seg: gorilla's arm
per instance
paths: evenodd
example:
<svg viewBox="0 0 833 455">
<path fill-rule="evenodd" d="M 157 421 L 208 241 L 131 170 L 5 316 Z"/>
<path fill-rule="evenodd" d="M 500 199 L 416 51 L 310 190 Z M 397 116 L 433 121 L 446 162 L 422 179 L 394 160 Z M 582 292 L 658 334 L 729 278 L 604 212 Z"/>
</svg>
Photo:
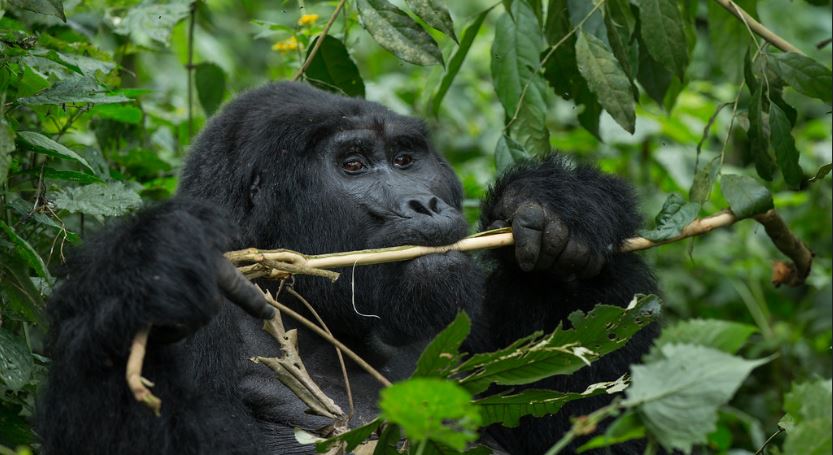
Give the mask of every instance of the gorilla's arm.
<svg viewBox="0 0 833 455">
<path fill-rule="evenodd" d="M 150 209 L 96 235 L 77 251 L 66 266 L 67 273 L 46 307 L 51 323 L 49 354 L 52 360 L 48 383 L 38 407 L 37 430 L 42 438 L 44 453 L 199 453 L 199 448 L 225 447 L 237 451 L 251 446 L 251 439 L 244 434 L 226 432 L 223 420 L 242 414 L 239 401 L 230 400 L 215 388 L 234 365 L 230 340 L 212 349 L 203 342 L 193 343 L 193 337 L 174 343 L 209 322 L 220 310 L 224 294 L 257 314 L 268 317 L 272 313 L 255 288 L 246 289 L 231 280 L 222 252 L 232 234 L 218 212 L 201 203 L 174 200 Z M 162 416 L 158 418 L 134 400 L 125 382 L 125 367 L 131 341 L 137 330 L 152 323 L 153 327 L 143 374 L 157 381 L 153 391 L 163 398 Z M 216 371 L 205 371 L 208 362 L 228 362 L 222 369 L 212 365 Z M 218 380 L 201 382 L 214 373 Z M 218 282 L 235 283 L 225 289 Z M 204 350 L 195 350 L 193 344 L 200 344 Z"/>
<path fill-rule="evenodd" d="M 494 267 L 487 280 L 483 310 L 476 323 L 471 349 L 481 351 L 498 349 L 535 330 L 551 331 L 561 322 L 568 326 L 567 315 L 576 310 L 590 311 L 597 303 L 625 306 L 636 293 L 653 293 L 656 288 L 653 276 L 638 256 L 617 252 L 623 241 L 633 235 L 640 224 L 633 190 L 624 182 L 590 167 L 574 166 L 556 154 L 545 158 L 524 163 L 512 169 L 499 179 L 484 201 L 481 222 L 484 227 L 512 225 L 516 246 L 490 253 Z M 515 453 L 543 453 L 570 427 L 569 416 L 584 415 L 602 406 L 607 398 L 580 400 L 566 407 L 557 415 L 541 419 L 525 419 L 518 430 L 497 429 L 491 433 Z M 614 380 L 628 371 L 629 364 L 637 362 L 658 330 L 653 324 L 640 332 L 624 347 L 570 376 L 561 376 L 533 385 L 564 391 L 582 391 L 590 383 Z M 625 454 L 634 447 L 616 447 Z"/>
</svg>

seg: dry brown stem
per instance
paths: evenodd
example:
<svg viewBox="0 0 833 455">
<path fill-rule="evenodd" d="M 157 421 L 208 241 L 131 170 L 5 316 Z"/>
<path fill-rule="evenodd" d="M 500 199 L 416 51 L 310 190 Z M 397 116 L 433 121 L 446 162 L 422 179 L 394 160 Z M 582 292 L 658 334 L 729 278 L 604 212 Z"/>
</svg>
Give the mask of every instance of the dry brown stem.
<svg viewBox="0 0 833 455">
<path fill-rule="evenodd" d="M 147 342 L 150 330 L 150 325 L 139 331 L 135 336 L 132 342 L 126 368 L 126 380 L 129 388 L 137 401 L 143 404 L 152 410 L 157 417 L 161 412 L 161 400 L 157 397 L 153 395 L 149 388 L 153 386 L 153 383 L 141 376 L 143 363 L 146 351 Z"/>
</svg>

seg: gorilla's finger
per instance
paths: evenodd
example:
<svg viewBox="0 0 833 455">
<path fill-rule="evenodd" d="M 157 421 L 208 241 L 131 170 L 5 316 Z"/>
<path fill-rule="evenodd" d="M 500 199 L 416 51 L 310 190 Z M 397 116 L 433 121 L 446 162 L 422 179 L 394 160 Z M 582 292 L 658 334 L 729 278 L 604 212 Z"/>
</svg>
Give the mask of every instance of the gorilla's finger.
<svg viewBox="0 0 833 455">
<path fill-rule="evenodd" d="M 515 213 L 512 222 L 512 228 L 515 246 L 516 259 L 521 269 L 525 271 L 529 271 L 533 270 L 538 260 L 541 248 L 542 236 L 545 221 L 543 208 L 540 205 L 532 203 L 523 204 Z"/>
<path fill-rule="evenodd" d="M 274 310 L 266 301 L 261 292 L 238 271 L 236 267 L 223 257 L 218 258 L 217 279 L 220 288 L 231 301 L 253 316 L 262 319 L 271 319 L 275 314 Z"/>
<path fill-rule="evenodd" d="M 599 254 L 590 254 L 590 259 L 585 265 L 582 271 L 579 272 L 579 278 L 584 279 L 588 279 L 597 276 L 600 272 L 606 261 L 606 259 L 603 255 Z"/>
<path fill-rule="evenodd" d="M 535 268 L 538 270 L 549 270 L 562 252 L 566 246 L 569 235 L 569 229 L 558 216 L 549 216 L 542 237 L 542 242 L 541 251 Z"/>
<path fill-rule="evenodd" d="M 558 272 L 566 274 L 573 274 L 582 271 L 585 266 L 590 259 L 589 249 L 584 242 L 579 241 L 574 238 L 571 238 L 564 249 L 556 262 L 554 269 Z"/>
</svg>

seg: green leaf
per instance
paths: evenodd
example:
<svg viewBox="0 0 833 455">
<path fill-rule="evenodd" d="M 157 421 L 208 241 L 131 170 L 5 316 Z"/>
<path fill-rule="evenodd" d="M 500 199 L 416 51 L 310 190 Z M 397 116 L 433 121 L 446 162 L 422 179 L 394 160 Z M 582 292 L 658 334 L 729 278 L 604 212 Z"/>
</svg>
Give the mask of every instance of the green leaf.
<svg viewBox="0 0 833 455">
<path fill-rule="evenodd" d="M 458 47 L 451 57 L 447 66 L 439 87 L 433 97 L 431 102 L 432 112 L 435 116 L 439 112 L 439 108 L 445 95 L 456 77 L 485 19 L 495 6 L 493 6 L 480 13 L 466 28 L 463 33 L 462 39 Z"/>
<path fill-rule="evenodd" d="M 676 0 L 636 0 L 639 9 L 640 23 L 640 32 L 647 50 L 654 60 L 662 64 L 682 81 L 688 64 L 688 48 L 686 36 L 684 31 L 686 26 L 681 17 Z"/>
<path fill-rule="evenodd" d="M 655 218 L 656 226 L 652 231 L 640 231 L 641 236 L 653 241 L 664 241 L 678 236 L 686 226 L 692 222 L 698 215 L 700 208 L 700 204 L 695 202 L 690 202 L 686 203 L 683 198 L 676 194 L 670 194 L 663 205 L 662 209 Z"/>
<path fill-rule="evenodd" d="M 833 101 L 833 94 L 831 94 L 831 70 L 825 66 L 808 57 L 792 52 L 787 52 L 768 56 L 774 60 L 774 68 L 779 76 L 798 92 L 811 97 L 817 98 L 829 104 Z"/>
<path fill-rule="evenodd" d="M 828 164 L 821 166 L 813 177 L 808 180 L 808 183 L 812 183 L 816 181 L 824 179 L 833 169 L 833 163 L 828 163 Z"/>
<path fill-rule="evenodd" d="M 648 52 L 640 51 L 637 78 L 647 94 L 651 98 L 661 107 L 665 107 L 665 98 L 674 79 L 674 75 L 661 64 L 654 60 Z M 640 37 L 638 42 L 640 50 L 645 48 L 644 40 Z"/>
<path fill-rule="evenodd" d="M 773 103 L 770 106 L 769 120 L 770 126 L 770 140 L 774 150 L 777 163 L 783 175 L 785 181 L 792 189 L 797 189 L 804 179 L 804 174 L 799 164 L 799 153 L 796 148 L 794 139 L 792 135 L 792 126 L 785 112 L 777 105 L 777 104 Z"/>
<path fill-rule="evenodd" d="M 28 105 L 66 104 L 71 103 L 94 103 L 98 104 L 109 103 L 121 103 L 130 101 L 130 99 L 121 95 L 108 95 L 107 90 L 94 80 L 83 76 L 75 76 L 70 78 L 57 81 L 54 85 L 40 92 L 33 96 L 21 98 L 18 100 L 21 104 Z"/>
<path fill-rule="evenodd" d="M 630 80 L 623 70 L 617 59 L 601 40 L 592 35 L 579 31 L 576 43 L 576 57 L 579 71 L 602 106 L 617 122 L 626 131 L 633 133 L 635 124 L 634 99 Z"/>
<path fill-rule="evenodd" d="M 579 399 L 606 394 L 612 394 L 624 391 L 628 384 L 624 377 L 623 377 L 615 381 L 599 383 L 588 386 L 584 392 L 565 393 L 552 390 L 532 389 L 527 389 L 517 393 L 505 393 L 491 396 L 474 401 L 479 406 L 482 418 L 482 427 L 500 422 L 503 426 L 512 428 L 519 426 L 521 417 L 530 415 L 536 417 L 556 414 L 566 403 Z"/>
<path fill-rule="evenodd" d="M 69 170 L 60 170 L 49 167 L 43 167 L 43 176 L 48 179 L 61 180 L 75 182 L 81 184 L 99 183 L 103 180 L 96 175 L 84 172 Z"/>
<path fill-rule="evenodd" d="M 789 425 L 778 423 L 788 432 L 784 446 L 784 453 L 791 454 L 823 455 L 831 453 L 833 449 L 833 440 L 830 429 L 833 424 L 833 410 L 831 404 L 833 400 L 833 384 L 829 380 L 818 380 L 801 384 L 793 384 L 791 391 L 785 395 L 784 402 L 785 418 Z"/>
<path fill-rule="evenodd" d="M 713 348 L 731 354 L 736 353 L 746 342 L 751 335 L 757 332 L 756 327 L 745 324 L 729 321 L 709 319 L 692 319 L 680 322 L 668 327 L 664 328 L 659 338 L 654 341 L 655 350 L 670 344 L 689 344 Z"/>
<path fill-rule="evenodd" d="M 37 132 L 25 131 L 21 131 L 16 134 L 24 147 L 39 153 L 58 158 L 77 162 L 92 172 L 95 171 L 86 160 L 74 151 L 55 141 Z"/>
<path fill-rule="evenodd" d="M 7 306 L 3 309 L 4 317 L 18 316 L 29 322 L 36 324 L 43 324 L 43 318 L 42 314 L 43 302 L 40 293 L 33 283 L 29 274 L 27 265 L 23 260 L 8 253 L 0 248 L 0 289 L 3 301 Z"/>
<path fill-rule="evenodd" d="M 738 175 L 729 174 L 721 176 L 721 188 L 724 196 L 728 202 L 733 213 L 740 219 L 763 213 L 774 207 L 773 203 L 772 196 L 768 189 L 751 177 Z"/>
<path fill-rule="evenodd" d="M 382 424 L 382 420 L 377 418 L 368 423 L 341 434 L 316 443 L 316 451 L 320 453 L 325 452 L 335 445 L 336 443 L 343 442 L 346 446 L 344 453 L 351 453 L 359 445 L 369 438 L 372 433 Z"/>
<path fill-rule="evenodd" d="M 7 0 L 10 5 L 19 9 L 35 13 L 56 17 L 66 23 L 66 18 L 61 0 Z"/>
<path fill-rule="evenodd" d="M 206 115 L 210 116 L 214 114 L 222 103 L 226 89 L 226 77 L 224 71 L 216 64 L 209 62 L 204 62 L 195 66 L 194 80 L 197 93 L 200 103 Z"/>
<path fill-rule="evenodd" d="M 363 26 L 380 45 L 404 61 L 418 65 L 426 65 L 443 64 L 442 54 L 436 42 L 433 38 L 405 13 L 386 0 L 358 0 L 357 5 Z"/>
<path fill-rule="evenodd" d="M 513 164 L 523 159 L 528 158 L 531 156 L 523 147 L 511 138 L 503 134 L 499 139 L 496 146 L 495 153 L 496 170 L 498 174 L 502 173 Z"/>
<path fill-rule="evenodd" d="M 398 449 L 398 445 L 401 437 L 401 433 L 400 429 L 397 425 L 387 424 L 378 439 L 373 455 L 400 455 Z"/>
<path fill-rule="evenodd" d="M 587 314 L 577 311 L 568 316 L 573 329 L 556 328 L 554 332 L 544 337 L 529 337 L 520 342 L 513 343 L 513 348 L 490 353 L 483 353 L 475 355 L 458 367 L 458 371 L 473 371 L 459 381 L 473 393 L 483 392 L 492 383 L 503 385 L 519 385 L 528 384 L 555 375 L 571 374 L 601 357 L 624 346 L 633 335 L 654 320 L 659 315 L 660 299 L 653 295 L 637 295 L 627 308 L 600 304 Z"/>
<path fill-rule="evenodd" d="M 111 182 L 75 187 L 63 188 L 52 196 L 52 202 L 56 208 L 75 213 L 83 213 L 98 216 L 115 216 L 122 215 L 142 205 L 141 197 L 133 190 L 128 188 L 121 182 Z"/>
<path fill-rule="evenodd" d="M 442 32 L 453 39 L 456 43 L 458 41 L 453 28 L 453 22 L 448 10 L 444 4 L 435 0 L 406 0 L 407 4 L 415 14 L 432 27 Z"/>
<path fill-rule="evenodd" d="M 693 180 L 692 185 L 689 191 L 689 199 L 693 202 L 703 204 L 709 199 L 712 188 L 717 179 L 721 167 L 720 157 L 716 157 L 697 170 Z"/>
<path fill-rule="evenodd" d="M 166 47 L 170 46 L 171 33 L 174 26 L 189 15 L 192 0 L 173 0 L 168 2 L 159 2 L 149 1 L 131 7 L 125 16 L 115 23 L 114 32 L 121 35 L 128 36 L 132 42 L 140 46 L 149 47 L 161 46 Z"/>
<path fill-rule="evenodd" d="M 466 313 L 460 312 L 454 320 L 433 339 L 423 351 L 419 359 L 415 370 L 412 376 L 439 376 L 444 377 L 451 368 L 459 363 L 461 357 L 459 349 L 471 330 L 471 322 Z"/>
<path fill-rule="evenodd" d="M 646 430 L 639 419 L 635 412 L 629 411 L 611 423 L 603 435 L 595 437 L 577 449 L 577 453 L 582 453 L 588 450 L 610 446 L 636 439 L 643 439 L 646 435 Z"/>
<path fill-rule="evenodd" d="M 453 382 L 437 378 L 412 378 L 383 389 L 380 393 L 379 407 L 383 418 L 392 423 L 399 425 L 412 443 L 416 444 L 430 439 L 461 451 L 465 449 L 466 444 L 477 439 L 481 418 L 477 407 L 471 403 L 472 396 L 465 389 Z"/>
<path fill-rule="evenodd" d="M 51 276 L 43 260 L 37 252 L 24 238 L 17 234 L 13 227 L 0 220 L 0 228 L 5 234 L 8 239 L 13 243 L 18 256 L 24 260 L 35 272 L 39 276 L 51 281 Z"/>
<path fill-rule="evenodd" d="M 137 106 L 129 104 L 97 104 L 89 111 L 92 115 L 117 121 L 123 123 L 137 125 L 141 123 L 144 115 L 143 111 Z"/>
<path fill-rule="evenodd" d="M 28 382 L 31 376 L 33 369 L 33 358 L 25 342 L 4 329 L 0 328 L 0 380 L 12 391 L 17 391 L 24 387 Z"/>
<path fill-rule="evenodd" d="M 348 50 L 340 40 L 327 34 L 318 52 L 311 62 L 304 75 L 310 83 L 322 89 L 339 92 L 348 96 L 359 97 L 365 97 L 365 86 L 360 74 L 358 68 L 350 56 Z M 318 37 L 309 46 L 307 57 L 317 41 Z"/>
<path fill-rule="evenodd" d="M 766 97 L 766 86 L 763 84 L 758 84 L 752 95 L 748 112 L 749 124 L 749 128 L 747 133 L 750 144 L 750 150 L 754 157 L 756 169 L 759 176 L 767 181 L 771 181 L 776 167 L 776 162 L 769 149 L 770 145 L 769 141 L 770 135 L 769 114 L 765 110 L 769 103 L 764 104 Z"/>
<path fill-rule="evenodd" d="M 708 434 L 716 428 L 717 410 L 731 398 L 752 369 L 765 363 L 768 359 L 750 361 L 702 346 L 669 344 L 659 349 L 661 355 L 657 361 L 644 365 L 631 366 L 632 386 L 626 391 L 627 399 L 622 403 L 627 407 L 636 407 L 643 422 L 652 435 L 668 450 L 677 449 L 689 453 L 693 444 L 706 443 Z"/>
<path fill-rule="evenodd" d="M 629 1 L 625 0 L 611 0 L 606 2 L 605 7 L 604 22 L 607 33 L 606 35 L 612 51 L 631 83 L 631 89 L 635 98 L 638 99 L 638 89 L 633 82 L 635 76 L 631 62 L 634 49 L 632 49 L 632 35 L 634 31 L 635 19 L 632 14 Z"/>
<path fill-rule="evenodd" d="M 6 122 L 4 118 L 0 117 L 0 187 L 4 186 L 7 180 L 8 174 L 12 159 L 11 155 L 15 148 L 15 133 L 11 126 Z"/>
<path fill-rule="evenodd" d="M 747 53 L 751 42 L 748 31 L 744 23 L 731 13 L 718 2 L 710 0 L 707 4 L 708 34 L 711 46 L 710 51 L 713 55 L 713 68 L 725 74 L 730 82 L 737 82 L 741 80 L 743 67 L 743 61 L 737 57 Z M 734 0 L 736 4 L 746 12 L 754 15 L 757 5 L 757 0 Z"/>
</svg>

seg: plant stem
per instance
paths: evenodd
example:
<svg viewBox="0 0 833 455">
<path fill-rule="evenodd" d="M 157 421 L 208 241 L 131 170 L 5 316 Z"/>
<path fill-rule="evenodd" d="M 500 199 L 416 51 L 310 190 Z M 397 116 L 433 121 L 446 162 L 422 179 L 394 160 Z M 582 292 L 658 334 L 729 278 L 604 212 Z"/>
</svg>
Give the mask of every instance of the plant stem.
<svg viewBox="0 0 833 455">
<path fill-rule="evenodd" d="M 194 35 L 195 21 L 196 1 L 190 5 L 187 50 L 187 62 L 186 66 L 187 82 L 187 104 L 188 126 L 188 133 L 189 143 L 193 136 L 193 71 L 194 67 L 193 62 Z"/>
<path fill-rule="evenodd" d="M 323 43 L 323 42 L 326 37 L 329 30 L 332 26 L 345 4 L 346 0 L 340 0 L 333 13 L 317 38 L 315 44 L 302 65 L 292 78 L 293 82 L 299 80 L 308 68 Z"/>
<path fill-rule="evenodd" d="M 755 33 L 779 49 L 785 52 L 792 52 L 804 55 L 802 51 L 771 31 L 751 16 L 731 0 L 714 0 L 736 17 L 743 22 Z"/>
</svg>

